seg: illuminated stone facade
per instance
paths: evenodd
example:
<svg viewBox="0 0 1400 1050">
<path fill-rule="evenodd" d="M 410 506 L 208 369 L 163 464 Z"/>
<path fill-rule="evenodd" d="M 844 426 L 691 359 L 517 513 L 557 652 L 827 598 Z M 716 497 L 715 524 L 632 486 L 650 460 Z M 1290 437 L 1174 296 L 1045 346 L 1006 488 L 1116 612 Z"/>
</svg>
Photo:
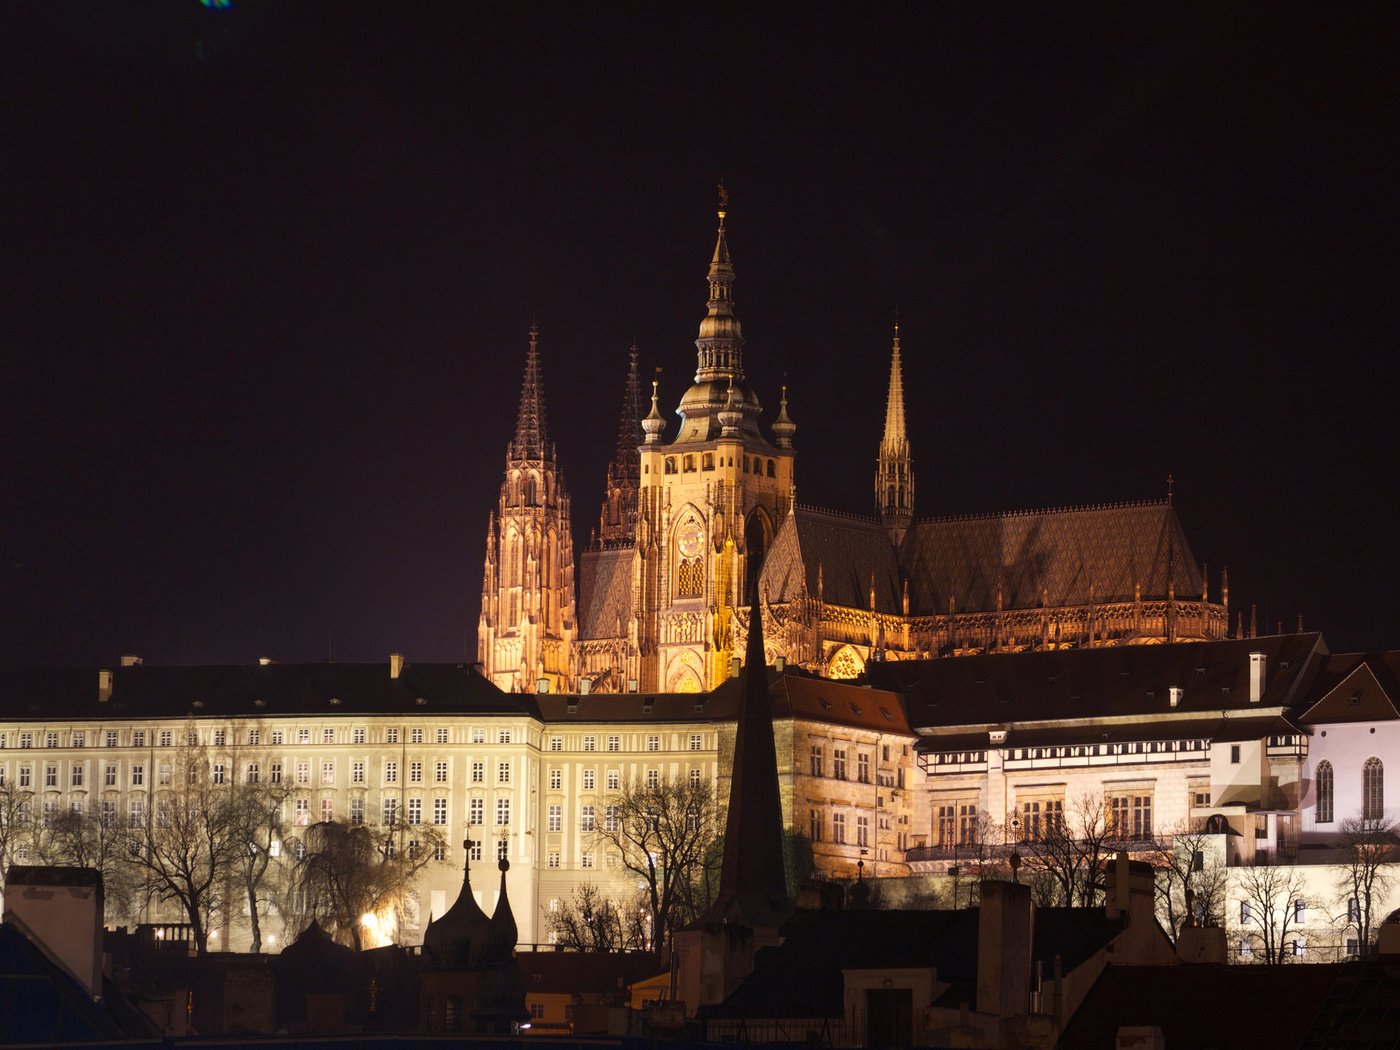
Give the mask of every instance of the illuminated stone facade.
<svg viewBox="0 0 1400 1050">
<path fill-rule="evenodd" d="M 573 651 L 575 632 L 574 564 L 568 490 L 548 438 L 536 327 L 532 327 L 515 437 L 509 446 L 497 511 L 492 515 L 488 529 L 478 637 L 478 657 L 489 679 L 505 691 L 535 691 L 543 681 L 555 692 L 574 688 Z"/>
<path fill-rule="evenodd" d="M 680 429 L 667 436 L 656 382 L 646 418 L 624 417 L 597 535 L 581 558 L 577 665 L 581 687 L 599 691 L 706 690 L 726 678 L 746 636 L 749 611 L 737 587 L 756 548 L 764 555 L 760 589 L 767 653 L 828 677 L 853 678 L 879 660 L 1218 639 L 1228 636 L 1228 581 L 1221 575 L 1218 601 L 1212 601 L 1206 572 L 1195 560 L 1170 500 L 929 520 L 915 518 L 913 455 L 907 433 L 900 332 L 895 326 L 884 428 L 874 476 L 877 518 L 795 505 L 793 434 L 785 390 L 767 432 L 760 426 L 761 405 L 745 376 L 741 328 L 734 311 L 734 273 L 722 213 L 708 275 L 709 301 L 698 333 L 696 377 L 677 407 Z M 638 489 L 635 527 L 622 511 L 633 478 Z M 623 456 L 628 434 L 642 443 L 635 465 Z"/>
</svg>

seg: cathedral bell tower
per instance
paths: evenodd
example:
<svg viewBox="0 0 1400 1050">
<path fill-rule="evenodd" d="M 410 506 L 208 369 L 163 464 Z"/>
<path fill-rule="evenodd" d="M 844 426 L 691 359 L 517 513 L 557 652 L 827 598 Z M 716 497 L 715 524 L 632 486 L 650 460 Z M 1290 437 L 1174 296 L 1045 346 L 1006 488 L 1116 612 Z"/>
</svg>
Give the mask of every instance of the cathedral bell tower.
<svg viewBox="0 0 1400 1050">
<path fill-rule="evenodd" d="M 744 337 L 733 309 L 734 272 L 726 237 L 727 198 L 721 190 L 717 239 L 707 275 L 709 298 L 696 341 L 697 367 L 693 383 L 679 401 L 679 432 L 667 443 L 654 385 L 651 412 L 641 423 L 645 436 L 640 452 L 640 477 L 633 589 L 640 688 L 644 691 L 697 691 L 712 688 L 727 678 L 744 637 L 735 611 L 747 609 L 743 587 L 750 556 L 761 558 L 792 505 L 794 455 L 791 441 L 795 426 L 786 414 L 786 394 L 770 440 L 759 428 L 762 407 L 746 380 L 743 362 Z"/>
<path fill-rule="evenodd" d="M 912 521 L 914 502 L 914 471 L 906 431 L 899 326 L 897 320 L 894 327 L 892 355 L 884 433 L 879 449 L 875 485 L 876 500 L 881 520 L 896 547 L 900 545 Z"/>
<path fill-rule="evenodd" d="M 574 565 L 570 524 L 570 501 L 554 448 L 548 443 L 545 406 L 540 370 L 537 327 L 532 324 L 515 437 L 507 447 L 505 473 L 497 510 L 491 517 L 488 529 L 477 653 L 486 675 L 502 690 L 534 692 L 544 680 L 551 691 L 573 691 L 576 687 L 572 655 L 575 628 Z"/>
</svg>

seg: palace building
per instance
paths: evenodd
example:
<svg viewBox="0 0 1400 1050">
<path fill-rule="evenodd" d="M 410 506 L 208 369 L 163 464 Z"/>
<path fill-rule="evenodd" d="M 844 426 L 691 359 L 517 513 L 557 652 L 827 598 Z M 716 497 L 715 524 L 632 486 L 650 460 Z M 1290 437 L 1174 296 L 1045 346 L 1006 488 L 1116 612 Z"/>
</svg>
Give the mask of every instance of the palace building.
<svg viewBox="0 0 1400 1050">
<path fill-rule="evenodd" d="M 922 519 L 916 516 L 914 456 L 906 426 L 900 331 L 895 324 L 883 436 L 876 451 L 873 517 L 796 504 L 794 425 L 784 387 L 769 419 L 744 369 L 745 340 L 735 309 L 735 275 L 722 206 L 708 274 L 708 301 L 698 331 L 696 375 L 675 409 L 681 425 L 669 428 L 656 381 L 644 417 L 635 346 L 631 352 L 616 453 L 609 467 L 598 527 L 580 556 L 575 598 L 567 493 L 545 430 L 538 347 L 533 327 L 515 439 L 509 444 L 500 504 L 489 524 L 478 655 L 492 681 L 506 689 L 616 692 L 707 691 L 730 676 L 747 634 L 749 613 L 738 586 L 753 559 L 761 560 L 760 597 L 767 653 L 825 677 L 853 678 L 871 661 L 1221 639 L 1229 636 L 1228 579 L 1223 572 L 1214 598 L 1204 569 L 1196 560 L 1170 500 Z"/>
</svg>

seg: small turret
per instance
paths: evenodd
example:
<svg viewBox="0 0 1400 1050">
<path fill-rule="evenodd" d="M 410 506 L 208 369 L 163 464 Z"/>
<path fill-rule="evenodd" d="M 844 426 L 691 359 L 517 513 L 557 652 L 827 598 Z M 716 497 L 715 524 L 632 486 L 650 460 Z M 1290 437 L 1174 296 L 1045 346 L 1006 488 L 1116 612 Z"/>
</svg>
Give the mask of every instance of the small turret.
<svg viewBox="0 0 1400 1050">
<path fill-rule="evenodd" d="M 797 428 L 788 415 L 787 400 L 787 387 L 785 383 L 782 387 L 779 413 L 771 427 L 776 443 L 780 448 L 789 449 L 793 447 L 792 439 Z"/>
<path fill-rule="evenodd" d="M 896 545 L 900 544 L 912 521 L 914 502 L 914 474 L 908 439 L 906 435 L 899 324 L 895 321 L 885 427 L 877 458 L 876 495 L 881 520 Z"/>
<path fill-rule="evenodd" d="M 660 369 L 658 368 L 652 383 L 652 390 L 650 412 L 641 420 L 641 426 L 645 434 L 644 440 L 646 444 L 651 445 L 660 443 L 666 422 L 659 410 L 658 402 Z"/>
</svg>

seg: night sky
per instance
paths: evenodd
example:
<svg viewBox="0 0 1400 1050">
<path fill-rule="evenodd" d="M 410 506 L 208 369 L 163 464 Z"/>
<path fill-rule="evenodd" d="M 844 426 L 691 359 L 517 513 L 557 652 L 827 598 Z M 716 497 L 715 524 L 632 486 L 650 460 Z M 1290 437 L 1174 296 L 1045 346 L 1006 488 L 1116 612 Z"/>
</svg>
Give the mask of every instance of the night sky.
<svg viewBox="0 0 1400 1050">
<path fill-rule="evenodd" d="M 1399 20 L 1390 6 L 885 6 L 724 15 L 710 5 L 641 5 L 599 16 L 568 5 L 435 3 L 68 2 L 14 0 L 0 7 L 0 602 L 0 663 L 107 665 L 127 650 L 155 663 L 346 660 L 474 658 L 485 531 L 513 427 L 530 319 L 538 320 L 551 432 L 574 497 L 577 551 L 596 517 L 633 338 L 647 373 L 659 365 L 668 416 L 693 374 L 719 179 L 732 194 L 729 228 L 748 373 L 771 416 L 787 375 L 801 501 L 869 514 L 895 308 L 901 316 L 919 514 L 938 515 L 1160 498 L 1175 475 L 1175 503 L 1198 560 L 1229 568 L 1234 611 L 1257 602 L 1261 628 L 1321 628 L 1334 650 L 1399 647 L 1395 401 Z"/>
</svg>

